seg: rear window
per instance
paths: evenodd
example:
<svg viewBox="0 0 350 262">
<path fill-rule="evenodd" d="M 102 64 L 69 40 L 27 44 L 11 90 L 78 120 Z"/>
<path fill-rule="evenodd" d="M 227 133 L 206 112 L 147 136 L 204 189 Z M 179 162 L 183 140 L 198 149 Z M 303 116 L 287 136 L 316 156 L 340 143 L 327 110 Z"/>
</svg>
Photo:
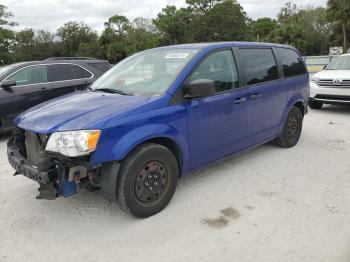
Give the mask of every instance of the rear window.
<svg viewBox="0 0 350 262">
<path fill-rule="evenodd" d="M 283 67 L 283 70 L 285 77 L 291 77 L 301 75 L 306 73 L 306 70 L 302 59 L 294 50 L 283 48 L 278 48 L 279 52 L 279 56 Z"/>
<path fill-rule="evenodd" d="M 277 65 L 275 58 L 271 49 L 266 48 L 260 49 L 254 49 L 248 48 L 250 49 L 240 49 L 239 53 L 240 55 L 240 59 L 243 64 L 243 69 L 245 76 L 247 85 L 251 85 L 261 83 L 278 79 L 279 77 Z"/>
</svg>

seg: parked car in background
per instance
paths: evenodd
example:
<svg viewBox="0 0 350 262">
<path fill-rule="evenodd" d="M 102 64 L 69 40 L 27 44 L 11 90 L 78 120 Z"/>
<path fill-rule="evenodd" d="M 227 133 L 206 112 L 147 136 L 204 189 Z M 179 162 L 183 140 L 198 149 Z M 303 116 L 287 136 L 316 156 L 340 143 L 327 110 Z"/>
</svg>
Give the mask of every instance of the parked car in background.
<svg viewBox="0 0 350 262">
<path fill-rule="evenodd" d="M 78 90 L 84 90 L 99 77 L 111 67 L 107 61 L 90 58 L 61 58 L 50 58 L 43 61 L 24 62 L 10 65 L 0 68 L 0 131 L 13 126 L 15 117 L 20 113 L 40 103 Z"/>
<path fill-rule="evenodd" d="M 310 93 L 309 106 L 314 109 L 319 109 L 325 104 L 350 104 L 350 54 L 344 54 L 336 58 L 322 71 L 313 75 L 310 79 Z"/>
<path fill-rule="evenodd" d="M 190 44 L 157 48 L 138 53 L 122 61 L 93 83 L 88 91 L 78 94 L 73 94 L 47 102 L 29 110 L 16 119 L 16 129 L 8 144 L 8 160 L 17 172 L 42 184 L 40 192 L 47 190 L 45 197 L 69 196 L 78 192 L 76 187 L 85 185 L 101 190 L 101 194 L 111 201 L 118 201 L 122 209 L 138 217 L 148 217 L 160 211 L 167 205 L 175 191 L 178 178 L 217 160 L 273 140 L 281 147 L 292 147 L 296 145 L 301 134 L 304 115 L 307 111 L 307 101 L 309 97 L 309 77 L 304 63 L 297 49 L 285 45 L 237 42 Z"/>
<path fill-rule="evenodd" d="M 328 56 L 308 56 L 304 57 L 304 60 L 308 70 L 309 74 L 312 75 L 323 70 L 333 59 L 337 57 L 337 55 L 330 55 Z"/>
</svg>

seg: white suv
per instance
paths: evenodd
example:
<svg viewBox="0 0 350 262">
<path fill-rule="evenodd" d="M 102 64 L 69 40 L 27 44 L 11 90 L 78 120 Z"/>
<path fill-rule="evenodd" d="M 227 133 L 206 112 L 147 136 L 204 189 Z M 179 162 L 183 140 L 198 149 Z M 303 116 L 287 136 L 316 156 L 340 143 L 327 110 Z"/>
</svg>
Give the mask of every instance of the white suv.
<svg viewBox="0 0 350 262">
<path fill-rule="evenodd" d="M 318 109 L 322 107 L 323 104 L 350 104 L 350 54 L 346 54 L 338 57 L 333 60 L 324 70 L 313 75 L 310 79 L 310 93 L 309 106 L 314 109 Z"/>
</svg>

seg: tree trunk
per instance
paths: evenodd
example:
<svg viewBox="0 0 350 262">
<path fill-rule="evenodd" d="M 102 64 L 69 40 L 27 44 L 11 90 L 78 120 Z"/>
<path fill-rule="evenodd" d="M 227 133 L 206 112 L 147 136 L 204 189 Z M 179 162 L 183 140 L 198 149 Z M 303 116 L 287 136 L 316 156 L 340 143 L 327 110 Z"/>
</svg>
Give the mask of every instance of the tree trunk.
<svg viewBox="0 0 350 262">
<path fill-rule="evenodd" d="M 342 23 L 343 35 L 343 53 L 347 53 L 348 49 L 348 45 L 347 30 L 347 21 L 345 20 L 344 19 Z"/>
</svg>

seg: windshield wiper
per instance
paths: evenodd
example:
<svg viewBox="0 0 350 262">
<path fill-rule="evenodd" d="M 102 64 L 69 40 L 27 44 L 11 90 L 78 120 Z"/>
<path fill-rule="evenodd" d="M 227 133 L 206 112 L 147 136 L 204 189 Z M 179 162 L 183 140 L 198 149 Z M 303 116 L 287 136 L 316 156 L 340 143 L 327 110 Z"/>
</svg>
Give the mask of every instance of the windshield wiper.
<svg viewBox="0 0 350 262">
<path fill-rule="evenodd" d="M 99 89 L 95 89 L 92 91 L 99 91 L 103 92 L 112 93 L 124 95 L 130 96 L 134 95 L 132 93 L 128 93 L 121 90 L 108 88 L 101 88 Z"/>
</svg>

